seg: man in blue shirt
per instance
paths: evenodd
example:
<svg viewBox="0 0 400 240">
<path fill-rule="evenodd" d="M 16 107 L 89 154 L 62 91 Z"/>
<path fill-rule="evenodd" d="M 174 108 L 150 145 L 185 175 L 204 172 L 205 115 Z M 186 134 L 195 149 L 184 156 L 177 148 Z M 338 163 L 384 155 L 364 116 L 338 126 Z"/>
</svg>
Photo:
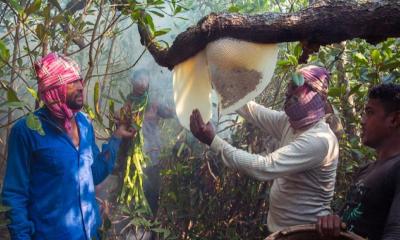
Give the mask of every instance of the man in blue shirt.
<svg viewBox="0 0 400 240">
<path fill-rule="evenodd" d="M 114 132 L 108 143 L 103 145 L 101 153 L 96 145 L 94 130 L 90 121 L 80 110 L 83 105 L 83 86 L 79 68 L 75 62 L 65 57 L 52 52 L 35 63 L 35 69 L 38 81 L 38 89 L 45 106 L 34 113 L 35 117 L 30 116 L 19 120 L 13 127 L 9 137 L 7 167 L 2 194 L 4 204 L 11 207 L 10 216 L 12 222 L 8 225 L 12 240 L 23 239 L 66 239 L 70 240 L 91 239 L 98 239 L 98 230 L 101 224 L 98 208 L 95 197 L 95 185 L 99 184 L 112 171 L 121 139 L 131 137 L 135 134 L 134 130 L 122 125 Z M 34 127 L 28 123 L 36 120 L 40 121 L 41 128 Z"/>
</svg>

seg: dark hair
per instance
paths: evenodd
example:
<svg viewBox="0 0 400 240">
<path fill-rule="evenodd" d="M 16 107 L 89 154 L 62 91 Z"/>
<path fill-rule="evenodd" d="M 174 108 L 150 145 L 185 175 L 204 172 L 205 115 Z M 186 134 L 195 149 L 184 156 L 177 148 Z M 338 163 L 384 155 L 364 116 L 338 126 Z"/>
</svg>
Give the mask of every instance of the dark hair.
<svg viewBox="0 0 400 240">
<path fill-rule="evenodd" d="M 379 99 L 383 105 L 386 113 L 389 113 L 400 110 L 400 86 L 399 84 L 395 84 L 389 83 L 391 84 L 381 84 L 374 87 L 370 90 L 368 97 L 371 99 Z"/>
</svg>

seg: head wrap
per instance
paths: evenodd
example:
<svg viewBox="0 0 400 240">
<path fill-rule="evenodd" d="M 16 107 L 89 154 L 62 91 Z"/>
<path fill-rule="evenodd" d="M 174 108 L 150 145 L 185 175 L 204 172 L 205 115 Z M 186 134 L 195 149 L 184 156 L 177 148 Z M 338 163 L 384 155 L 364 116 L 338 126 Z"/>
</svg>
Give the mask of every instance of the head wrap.
<svg viewBox="0 0 400 240">
<path fill-rule="evenodd" d="M 38 82 L 38 88 L 41 98 L 53 116 L 60 120 L 64 123 L 64 128 L 69 132 L 71 128 L 71 119 L 76 111 L 69 108 L 66 103 L 67 91 L 66 85 L 77 80 L 82 80 L 79 67 L 74 61 L 67 57 L 55 53 L 51 53 L 35 62 L 34 66 Z"/>
<path fill-rule="evenodd" d="M 328 89 L 329 84 L 330 74 L 325 68 L 313 65 L 309 65 L 298 70 L 299 73 L 302 74 L 305 80 L 305 85 L 312 89 L 313 91 L 317 92 L 326 98 L 327 97 Z"/>
<path fill-rule="evenodd" d="M 301 68 L 298 72 L 304 77 L 304 84 L 295 89 L 291 97 L 296 97 L 297 99 L 296 103 L 285 105 L 285 111 L 289 118 L 289 122 L 294 129 L 299 129 L 318 121 L 325 116 L 325 111 L 324 109 L 328 92 L 329 78 L 329 72 L 325 68 L 312 65 Z"/>
</svg>

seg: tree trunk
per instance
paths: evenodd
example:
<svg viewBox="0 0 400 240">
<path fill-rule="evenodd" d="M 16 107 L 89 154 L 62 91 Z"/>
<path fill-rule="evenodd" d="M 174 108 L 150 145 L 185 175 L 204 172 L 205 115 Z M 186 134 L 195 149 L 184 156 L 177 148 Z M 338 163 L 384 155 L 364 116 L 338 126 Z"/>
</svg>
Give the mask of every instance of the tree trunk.
<svg viewBox="0 0 400 240">
<path fill-rule="evenodd" d="M 146 46 L 158 64 L 171 69 L 176 65 L 201 51 L 208 43 L 220 38 L 229 37 L 259 43 L 273 43 L 301 41 L 305 49 L 318 50 L 319 46 L 356 38 L 366 39 L 369 43 L 377 43 L 389 37 L 400 37 L 400 0 L 386 0 L 369 2 L 361 4 L 354 1 L 329 0 L 316 2 L 304 10 L 291 14 L 284 14 L 268 13 L 260 15 L 231 14 L 225 13 L 217 14 L 213 13 L 200 20 L 197 24 L 178 35 L 170 48 L 162 48 L 153 40 L 148 30 L 142 25 L 138 25 L 142 44 Z"/>
</svg>

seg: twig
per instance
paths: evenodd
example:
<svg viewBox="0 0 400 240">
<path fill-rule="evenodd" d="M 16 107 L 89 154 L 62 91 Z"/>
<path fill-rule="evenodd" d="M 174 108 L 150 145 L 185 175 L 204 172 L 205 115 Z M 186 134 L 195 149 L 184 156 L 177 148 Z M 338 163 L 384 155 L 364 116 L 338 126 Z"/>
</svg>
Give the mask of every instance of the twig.
<svg viewBox="0 0 400 240">
<path fill-rule="evenodd" d="M 99 35 L 94 39 L 93 40 L 93 41 L 88 43 L 81 48 L 77 50 L 70 53 L 66 53 L 66 56 L 70 56 L 77 53 L 81 51 L 90 45 L 91 45 L 91 43 L 96 41 L 100 38 L 103 37 L 104 34 L 108 32 L 108 30 L 112 27 L 110 26 L 114 25 L 117 21 L 122 15 L 118 15 L 112 23 L 112 24 L 109 25 L 106 30 Z"/>
<path fill-rule="evenodd" d="M 147 48 L 145 48 L 140 55 L 132 65 L 122 70 L 115 72 L 102 74 L 96 75 L 92 75 L 92 77 L 95 77 L 104 76 L 118 74 L 129 70 L 135 66 L 147 50 Z"/>
<path fill-rule="evenodd" d="M 216 182 L 217 181 L 218 181 L 217 177 L 215 175 L 212 171 L 209 161 L 207 161 L 207 167 L 210 174 Z"/>
</svg>

